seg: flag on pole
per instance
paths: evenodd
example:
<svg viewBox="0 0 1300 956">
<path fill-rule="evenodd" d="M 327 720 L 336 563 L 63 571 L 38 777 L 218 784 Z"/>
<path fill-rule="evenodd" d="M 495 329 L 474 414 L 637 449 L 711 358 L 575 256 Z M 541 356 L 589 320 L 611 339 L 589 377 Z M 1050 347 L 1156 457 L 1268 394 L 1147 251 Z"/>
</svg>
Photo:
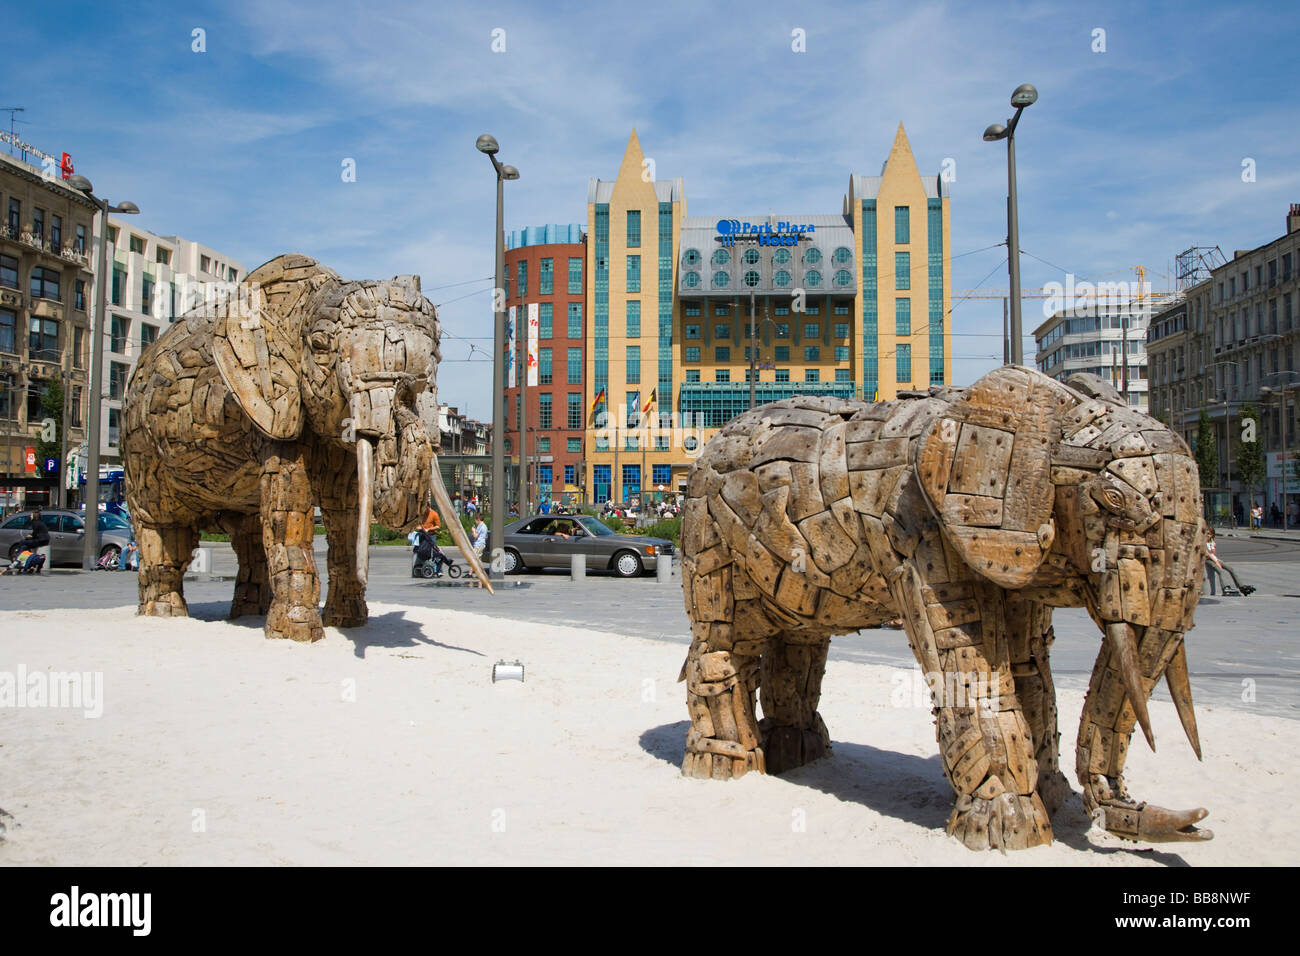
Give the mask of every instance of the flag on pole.
<svg viewBox="0 0 1300 956">
<path fill-rule="evenodd" d="M 654 389 L 644 409 L 646 415 L 649 415 L 653 413 L 656 404 L 657 394 L 657 389 Z"/>
<path fill-rule="evenodd" d="M 590 415 L 594 417 L 602 403 L 606 397 L 606 391 L 604 387 L 602 387 L 596 396 L 591 407 Z"/>
<path fill-rule="evenodd" d="M 629 427 L 637 419 L 639 408 L 639 391 L 633 393 L 627 411 Z"/>
</svg>

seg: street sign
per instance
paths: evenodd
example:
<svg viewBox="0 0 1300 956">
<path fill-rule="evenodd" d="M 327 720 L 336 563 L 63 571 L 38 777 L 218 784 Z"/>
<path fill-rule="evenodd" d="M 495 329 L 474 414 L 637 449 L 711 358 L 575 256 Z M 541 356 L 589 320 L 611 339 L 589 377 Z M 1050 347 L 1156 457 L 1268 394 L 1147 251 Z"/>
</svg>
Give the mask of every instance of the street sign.
<svg viewBox="0 0 1300 956">
<path fill-rule="evenodd" d="M 44 458 L 44 470 L 45 474 L 56 474 L 59 469 L 59 462 L 58 458 L 50 457 Z"/>
</svg>

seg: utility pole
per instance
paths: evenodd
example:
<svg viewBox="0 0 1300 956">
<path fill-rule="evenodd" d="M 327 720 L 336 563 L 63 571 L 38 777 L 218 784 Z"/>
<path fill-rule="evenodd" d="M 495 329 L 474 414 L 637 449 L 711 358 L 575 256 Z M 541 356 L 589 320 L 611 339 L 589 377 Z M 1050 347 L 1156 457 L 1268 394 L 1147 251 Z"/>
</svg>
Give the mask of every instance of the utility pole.
<svg viewBox="0 0 1300 956">
<path fill-rule="evenodd" d="M 749 318 L 750 344 L 749 397 L 749 409 L 753 410 L 756 406 L 756 386 L 757 370 L 756 357 L 757 353 L 756 332 L 756 317 L 754 293 L 751 289 L 750 295 Z"/>
</svg>

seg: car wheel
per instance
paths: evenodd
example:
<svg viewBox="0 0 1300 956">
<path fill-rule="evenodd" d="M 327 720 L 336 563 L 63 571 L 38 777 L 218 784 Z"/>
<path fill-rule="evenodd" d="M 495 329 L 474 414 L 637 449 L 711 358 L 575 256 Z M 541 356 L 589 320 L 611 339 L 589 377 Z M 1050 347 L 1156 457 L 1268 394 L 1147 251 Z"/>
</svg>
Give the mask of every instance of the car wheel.
<svg viewBox="0 0 1300 956">
<path fill-rule="evenodd" d="M 21 550 L 20 544 L 16 543 L 9 549 L 8 557 L 10 562 L 16 560 Z"/>
<path fill-rule="evenodd" d="M 120 560 L 121 551 L 118 546 L 109 544 L 101 550 L 100 557 L 101 566 L 106 558 L 110 559 L 109 566 L 116 569 Z"/>
<path fill-rule="evenodd" d="M 518 552 L 511 548 L 506 548 L 504 555 L 504 572 L 507 574 L 513 574 L 521 572 L 525 567 Z"/>
<path fill-rule="evenodd" d="M 621 551 L 614 558 L 614 568 L 619 577 L 629 578 L 639 576 L 642 572 L 642 563 L 638 555 L 630 551 Z"/>
</svg>

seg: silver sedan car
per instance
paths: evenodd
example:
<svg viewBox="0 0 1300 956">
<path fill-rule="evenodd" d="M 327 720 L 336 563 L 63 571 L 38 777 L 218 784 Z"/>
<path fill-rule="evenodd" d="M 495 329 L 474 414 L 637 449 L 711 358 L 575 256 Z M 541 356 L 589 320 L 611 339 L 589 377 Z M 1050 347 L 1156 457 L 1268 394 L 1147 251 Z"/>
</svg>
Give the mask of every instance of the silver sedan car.
<svg viewBox="0 0 1300 956">
<path fill-rule="evenodd" d="M 586 554 L 589 568 L 611 570 L 622 577 L 635 577 L 646 571 L 656 571 L 660 557 L 670 561 L 675 549 L 671 541 L 639 535 L 617 534 L 594 516 L 581 515 L 539 515 L 515 521 L 505 528 L 505 571 L 513 574 L 526 569 L 554 567 L 569 568 L 572 554 Z"/>
<path fill-rule="evenodd" d="M 82 564 L 85 530 L 84 519 L 82 513 L 60 509 L 41 509 L 40 515 L 50 535 L 50 564 Z M 131 524 L 124 516 L 110 513 L 99 513 L 100 555 L 111 554 L 115 559 L 133 536 Z M 13 515 L 0 524 L 0 551 L 11 561 L 16 557 L 22 540 L 27 537 L 31 519 L 31 511 L 24 511 Z"/>
</svg>

